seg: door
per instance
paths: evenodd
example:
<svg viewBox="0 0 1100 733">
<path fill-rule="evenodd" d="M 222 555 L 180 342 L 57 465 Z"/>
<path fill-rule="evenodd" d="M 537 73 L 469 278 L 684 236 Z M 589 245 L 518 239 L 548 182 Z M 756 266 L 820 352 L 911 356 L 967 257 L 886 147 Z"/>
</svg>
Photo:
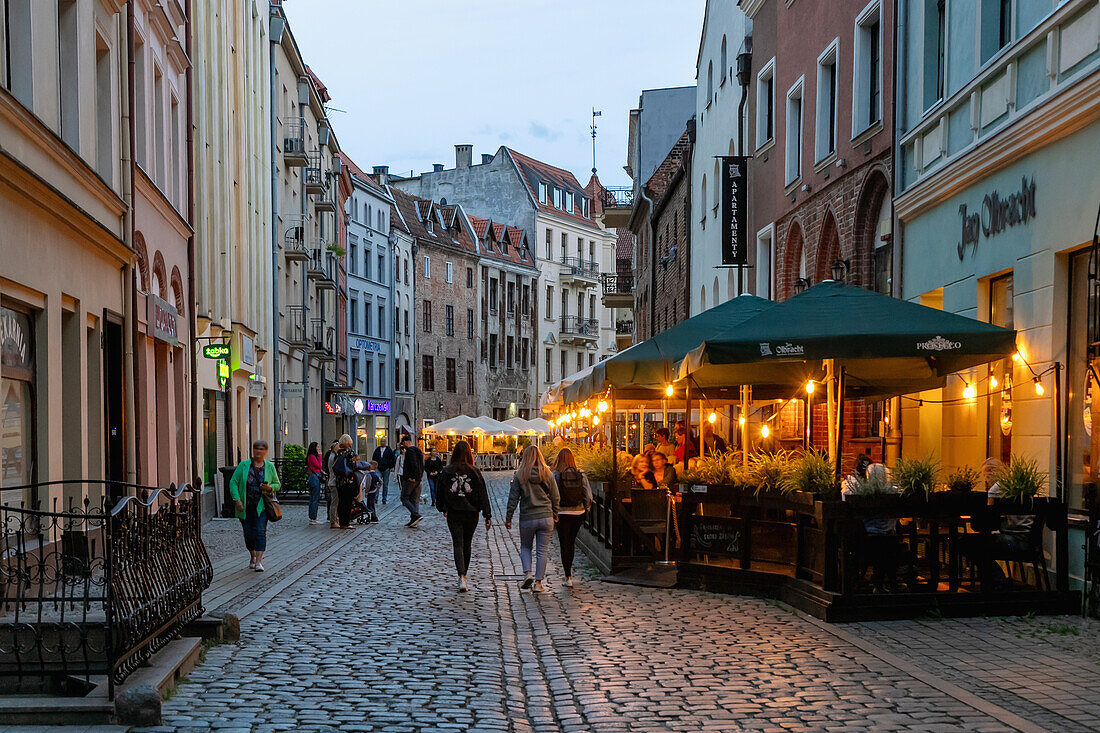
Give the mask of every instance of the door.
<svg viewBox="0 0 1100 733">
<path fill-rule="evenodd" d="M 109 313 L 104 313 L 103 352 L 105 439 L 105 479 L 109 481 L 124 482 L 126 477 L 125 455 L 123 337 L 123 325 L 120 319 Z M 108 493 L 112 500 L 120 498 L 124 493 L 123 487 L 112 487 Z"/>
</svg>

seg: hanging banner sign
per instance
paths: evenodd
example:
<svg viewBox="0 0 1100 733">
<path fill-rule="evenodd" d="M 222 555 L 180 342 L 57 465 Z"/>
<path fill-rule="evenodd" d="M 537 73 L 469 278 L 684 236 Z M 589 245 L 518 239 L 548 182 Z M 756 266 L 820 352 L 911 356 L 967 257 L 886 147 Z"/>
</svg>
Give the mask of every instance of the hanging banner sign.
<svg viewBox="0 0 1100 733">
<path fill-rule="evenodd" d="M 229 344 L 208 344 L 203 347 L 203 356 L 208 359 L 227 359 L 230 355 L 231 348 Z"/>
<path fill-rule="evenodd" d="M 746 176 L 748 159 L 744 156 L 722 156 L 721 164 L 722 264 L 728 266 L 743 266 L 748 264 L 747 252 L 749 247 L 746 238 L 747 204 L 746 200 L 747 194 Z"/>
<path fill-rule="evenodd" d="M 219 384 L 224 387 L 229 381 L 231 374 L 229 364 L 223 360 L 219 360 L 217 363 L 217 371 Z"/>
</svg>

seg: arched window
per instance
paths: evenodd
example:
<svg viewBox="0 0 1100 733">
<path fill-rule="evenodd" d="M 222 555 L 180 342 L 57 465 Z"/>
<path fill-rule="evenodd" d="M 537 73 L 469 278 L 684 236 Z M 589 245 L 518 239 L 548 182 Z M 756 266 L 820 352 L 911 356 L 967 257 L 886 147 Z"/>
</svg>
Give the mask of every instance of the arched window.
<svg viewBox="0 0 1100 733">
<path fill-rule="evenodd" d="M 727 40 L 724 34 L 721 43 L 721 81 L 724 82 L 728 71 L 727 50 Z"/>
<path fill-rule="evenodd" d="M 706 287 L 704 284 L 701 289 L 700 296 L 700 311 L 707 310 L 706 301 Z"/>
<path fill-rule="evenodd" d="M 721 184 L 721 172 L 719 160 L 716 158 L 714 162 L 714 184 L 713 199 L 712 206 L 717 207 L 719 203 Z M 716 207 L 715 209 L 715 215 L 716 213 Z"/>
<path fill-rule="evenodd" d="M 713 85 L 714 81 L 713 66 L 713 61 L 708 63 L 707 86 L 707 106 L 711 103 L 713 96 Z"/>
<path fill-rule="evenodd" d="M 716 275 L 713 282 L 712 299 L 712 307 L 717 306 L 720 300 L 720 292 L 719 281 Z"/>
<path fill-rule="evenodd" d="M 703 218 L 705 222 L 705 211 L 708 199 L 707 196 L 707 177 L 705 172 L 702 179 L 700 206 L 703 210 Z"/>
</svg>

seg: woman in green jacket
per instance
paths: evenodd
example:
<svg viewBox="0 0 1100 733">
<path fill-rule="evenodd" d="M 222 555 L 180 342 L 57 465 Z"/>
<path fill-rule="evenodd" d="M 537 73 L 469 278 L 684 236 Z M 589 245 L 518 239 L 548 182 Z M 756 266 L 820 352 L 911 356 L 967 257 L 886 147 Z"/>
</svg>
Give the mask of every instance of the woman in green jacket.
<svg viewBox="0 0 1100 733">
<path fill-rule="evenodd" d="M 266 547 L 266 532 L 268 520 L 263 497 L 265 493 L 273 493 L 280 488 L 280 482 L 273 463 L 267 459 L 268 445 L 266 441 L 258 440 L 252 444 L 252 458 L 241 462 L 237 467 L 229 483 L 229 493 L 235 504 L 236 515 L 241 521 L 246 547 L 250 554 L 249 568 L 263 573 L 262 557 Z"/>
</svg>

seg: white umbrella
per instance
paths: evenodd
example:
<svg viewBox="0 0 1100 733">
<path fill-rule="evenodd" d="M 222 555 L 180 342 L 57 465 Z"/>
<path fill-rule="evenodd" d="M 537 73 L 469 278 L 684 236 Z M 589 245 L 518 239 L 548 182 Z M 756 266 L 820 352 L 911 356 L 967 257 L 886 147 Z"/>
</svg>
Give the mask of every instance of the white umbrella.
<svg viewBox="0 0 1100 733">
<path fill-rule="evenodd" d="M 541 434 L 548 434 L 552 432 L 552 426 L 548 421 L 542 418 L 535 418 L 527 421 L 528 426 L 535 432 Z"/>
<path fill-rule="evenodd" d="M 486 434 L 497 436 L 512 436 L 521 434 L 521 430 L 503 422 L 500 422 L 488 417 L 480 417 L 476 419 L 476 423 L 483 428 Z"/>
<path fill-rule="evenodd" d="M 488 432 L 485 427 L 477 419 L 464 415 L 461 415 L 423 428 L 425 433 L 440 435 L 473 435 L 484 434 Z"/>
<path fill-rule="evenodd" d="M 515 417 L 504 421 L 504 424 L 509 425 L 519 430 L 523 434 L 532 435 L 540 431 L 530 424 L 530 422 L 520 417 Z"/>
</svg>

